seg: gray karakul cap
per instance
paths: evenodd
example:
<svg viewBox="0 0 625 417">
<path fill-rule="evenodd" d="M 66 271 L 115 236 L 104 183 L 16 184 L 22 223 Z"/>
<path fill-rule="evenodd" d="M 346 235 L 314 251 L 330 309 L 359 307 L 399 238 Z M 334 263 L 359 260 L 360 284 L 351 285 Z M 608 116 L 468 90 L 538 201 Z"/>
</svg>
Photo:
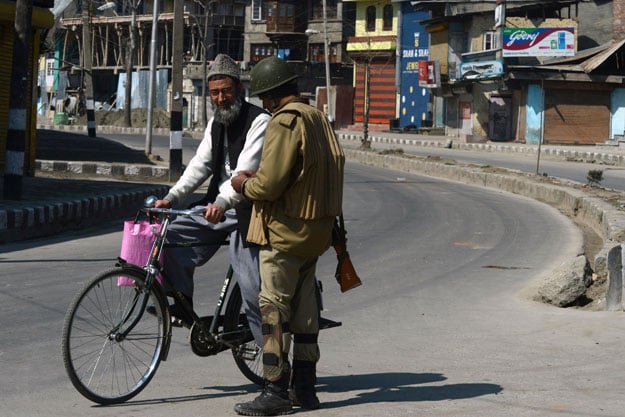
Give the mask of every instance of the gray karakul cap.
<svg viewBox="0 0 625 417">
<path fill-rule="evenodd" d="M 218 75 L 224 75 L 232 77 L 238 80 L 240 79 L 240 68 L 232 58 L 227 55 L 223 54 L 218 54 L 215 59 L 208 72 L 207 79 L 209 79 L 213 76 Z"/>
</svg>

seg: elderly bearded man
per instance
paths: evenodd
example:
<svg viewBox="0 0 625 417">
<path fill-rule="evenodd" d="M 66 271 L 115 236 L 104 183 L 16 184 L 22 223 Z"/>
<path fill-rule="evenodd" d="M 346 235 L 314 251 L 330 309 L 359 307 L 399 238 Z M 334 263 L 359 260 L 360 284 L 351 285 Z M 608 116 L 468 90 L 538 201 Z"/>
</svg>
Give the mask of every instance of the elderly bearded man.
<svg viewBox="0 0 625 417">
<path fill-rule="evenodd" d="M 204 137 L 197 150 L 181 177 L 164 198 L 156 202 L 156 207 L 171 207 L 181 204 L 210 177 L 207 193 L 203 199 L 193 204 L 205 206 L 205 214 L 201 216 L 188 216 L 176 218 L 169 229 L 168 242 L 202 241 L 207 246 L 168 248 L 165 253 L 164 268 L 176 289 L 183 293 L 191 305 L 194 288 L 193 275 L 196 267 L 205 264 L 219 248 L 219 244 L 229 237 L 230 260 L 241 290 L 245 311 L 257 344 L 262 347 L 261 321 L 258 303 L 258 296 L 260 289 L 260 278 L 258 268 L 258 246 L 247 243 L 245 239 L 250 222 L 252 204 L 231 186 L 230 178 L 239 171 L 258 170 L 265 132 L 270 116 L 264 110 L 245 101 L 239 66 L 227 55 L 219 54 L 208 72 L 208 87 L 214 113 L 206 128 Z M 185 325 L 191 325 L 191 319 L 185 315 L 180 307 L 173 305 L 170 312 Z"/>
</svg>

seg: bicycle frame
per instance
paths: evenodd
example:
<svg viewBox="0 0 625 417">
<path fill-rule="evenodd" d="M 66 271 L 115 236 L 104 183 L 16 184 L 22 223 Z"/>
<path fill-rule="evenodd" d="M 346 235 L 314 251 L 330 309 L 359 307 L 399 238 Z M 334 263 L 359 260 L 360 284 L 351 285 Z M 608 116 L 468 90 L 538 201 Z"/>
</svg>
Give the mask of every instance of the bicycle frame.
<svg viewBox="0 0 625 417">
<path fill-rule="evenodd" d="M 226 350 L 235 346 L 242 341 L 252 340 L 251 332 L 247 331 L 237 337 L 229 338 L 232 342 L 227 341 L 219 332 L 220 319 L 225 305 L 225 301 L 233 281 L 233 271 L 230 265 L 221 289 L 213 316 L 209 316 L 207 321 L 198 316 L 181 292 L 177 290 L 168 277 L 162 273 L 162 268 L 159 259 L 164 248 L 169 247 L 178 247 L 201 246 L 206 244 L 201 242 L 181 243 L 166 243 L 166 238 L 172 215 L 184 215 L 199 214 L 202 210 L 182 210 L 155 208 L 140 209 L 149 216 L 152 212 L 162 214 L 163 219 L 160 232 L 153 243 L 150 254 L 145 266 L 134 265 L 120 262 L 122 267 L 141 268 L 146 274 L 145 295 L 142 300 L 139 313 L 123 332 L 115 337 L 122 338 L 126 337 L 140 320 L 146 309 L 149 291 L 153 285 L 161 286 L 155 278 L 160 271 L 164 281 L 168 287 L 173 289 L 172 294 L 176 301 L 191 317 L 195 325 L 199 326 L 204 337 L 212 344 L 221 344 L 219 351 Z M 126 319 L 125 317 L 116 329 L 120 328 Z M 218 245 L 228 245 L 226 240 Z M 171 328 L 171 322 L 168 322 L 168 329 Z M 134 310 L 134 305 L 128 316 Z M 206 323 L 210 321 L 210 327 Z"/>
</svg>

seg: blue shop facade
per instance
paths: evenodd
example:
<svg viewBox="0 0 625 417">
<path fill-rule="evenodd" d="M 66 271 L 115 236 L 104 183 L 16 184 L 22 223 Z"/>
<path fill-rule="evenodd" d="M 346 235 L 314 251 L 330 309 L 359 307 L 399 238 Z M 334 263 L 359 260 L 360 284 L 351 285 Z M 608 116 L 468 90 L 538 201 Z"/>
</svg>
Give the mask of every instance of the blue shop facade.
<svg viewBox="0 0 625 417">
<path fill-rule="evenodd" d="M 415 11 L 409 2 L 401 2 L 400 21 L 398 37 L 400 41 L 398 49 L 398 60 L 400 65 L 397 66 L 398 96 L 398 122 L 401 129 L 408 130 L 426 127 L 432 127 L 433 120 L 430 89 L 424 86 L 423 79 L 420 84 L 419 70 L 420 66 L 423 74 L 424 65 L 428 62 L 430 41 L 428 33 L 420 22 L 429 18 L 429 11 Z"/>
</svg>

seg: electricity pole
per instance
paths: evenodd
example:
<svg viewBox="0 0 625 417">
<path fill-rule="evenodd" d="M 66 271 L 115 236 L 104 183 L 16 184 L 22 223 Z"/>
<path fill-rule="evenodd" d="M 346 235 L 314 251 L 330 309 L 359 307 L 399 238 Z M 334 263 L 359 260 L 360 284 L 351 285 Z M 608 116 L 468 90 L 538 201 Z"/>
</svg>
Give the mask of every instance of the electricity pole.
<svg viewBox="0 0 625 417">
<path fill-rule="evenodd" d="M 94 102 L 94 97 L 92 73 L 92 56 L 91 33 L 91 14 L 92 0 L 87 0 L 82 2 L 82 19 L 83 23 L 82 27 L 83 61 L 82 66 L 83 68 L 85 93 L 85 100 L 87 115 L 87 121 L 88 137 L 96 137 L 96 128 Z"/>
<path fill-rule="evenodd" d="M 172 44 L 173 44 L 171 105 L 170 124 L 170 146 L 169 181 L 175 181 L 180 177 L 182 169 L 182 132 L 183 128 L 182 123 L 183 101 L 183 70 L 182 66 L 183 46 L 183 24 L 184 0 L 174 0 L 174 11 L 173 34 Z"/>
<path fill-rule="evenodd" d="M 331 86 L 329 52 L 329 41 L 327 29 L 327 4 L 326 0 L 323 0 L 322 7 L 323 5 L 323 18 L 324 40 L 325 69 L 326 84 L 327 106 L 327 116 L 332 126 L 334 127 L 334 122 L 333 103 L 331 97 Z"/>
<path fill-rule="evenodd" d="M 9 110 L 6 151 L 6 162 L 3 186 L 3 198 L 9 200 L 21 200 L 26 140 L 27 120 L 26 121 L 29 88 L 28 84 L 31 79 L 32 72 L 29 66 L 29 53 L 32 36 L 32 0 L 17 0 L 14 29 L 12 73 L 9 103 Z"/>
<path fill-rule="evenodd" d="M 157 53 L 156 48 L 158 29 L 158 1 L 154 0 L 153 3 L 152 30 L 151 34 L 150 53 L 150 64 L 148 94 L 148 108 L 146 132 L 145 151 L 145 156 L 150 157 L 152 152 L 152 134 L 153 114 L 155 95 L 156 71 L 156 55 Z"/>
<path fill-rule="evenodd" d="M 129 29 L 129 43 L 126 47 L 127 49 L 126 78 L 124 104 L 124 124 L 127 128 L 132 126 L 132 102 L 131 98 L 132 90 L 132 77 L 134 62 L 134 58 L 136 47 L 136 18 L 137 0 L 130 0 L 131 16 L 131 23 Z"/>
</svg>

